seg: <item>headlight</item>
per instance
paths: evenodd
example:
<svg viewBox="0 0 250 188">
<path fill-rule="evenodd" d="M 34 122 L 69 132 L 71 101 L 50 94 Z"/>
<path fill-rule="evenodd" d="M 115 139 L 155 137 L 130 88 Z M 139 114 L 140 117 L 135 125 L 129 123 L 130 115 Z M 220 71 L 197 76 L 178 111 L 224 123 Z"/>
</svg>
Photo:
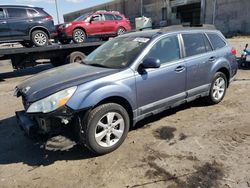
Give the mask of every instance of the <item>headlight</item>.
<svg viewBox="0 0 250 188">
<path fill-rule="evenodd" d="M 31 104 L 27 111 L 29 113 L 35 113 L 40 112 L 47 113 L 55 110 L 65 105 L 74 93 L 76 91 L 77 87 L 75 85 L 74 87 L 68 88 L 51 95 L 45 98 Z"/>
<path fill-rule="evenodd" d="M 65 28 L 66 28 L 72 25 L 72 23 L 67 23 L 69 24 L 65 24 L 64 27 Z"/>
</svg>

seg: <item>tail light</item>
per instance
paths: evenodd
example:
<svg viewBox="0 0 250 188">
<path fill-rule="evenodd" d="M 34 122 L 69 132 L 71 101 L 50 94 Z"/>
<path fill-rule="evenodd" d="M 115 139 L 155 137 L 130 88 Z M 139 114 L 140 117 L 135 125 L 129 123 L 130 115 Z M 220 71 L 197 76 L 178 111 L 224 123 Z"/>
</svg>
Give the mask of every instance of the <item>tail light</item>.
<svg viewBox="0 0 250 188">
<path fill-rule="evenodd" d="M 50 16 L 47 16 L 43 19 L 47 21 L 49 20 L 53 20 L 53 17 L 49 15 Z"/>
<path fill-rule="evenodd" d="M 232 55 L 236 56 L 237 52 L 235 48 L 231 48 L 233 49 L 231 51 Z"/>
</svg>

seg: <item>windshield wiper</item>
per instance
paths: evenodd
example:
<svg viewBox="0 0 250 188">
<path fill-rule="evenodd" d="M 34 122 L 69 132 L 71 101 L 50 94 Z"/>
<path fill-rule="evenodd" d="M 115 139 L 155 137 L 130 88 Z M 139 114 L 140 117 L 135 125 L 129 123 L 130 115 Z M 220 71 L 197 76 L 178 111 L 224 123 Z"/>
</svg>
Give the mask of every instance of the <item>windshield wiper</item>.
<svg viewBox="0 0 250 188">
<path fill-rule="evenodd" d="M 97 67 L 110 68 L 110 67 L 100 64 L 88 64 L 88 65 Z"/>
</svg>

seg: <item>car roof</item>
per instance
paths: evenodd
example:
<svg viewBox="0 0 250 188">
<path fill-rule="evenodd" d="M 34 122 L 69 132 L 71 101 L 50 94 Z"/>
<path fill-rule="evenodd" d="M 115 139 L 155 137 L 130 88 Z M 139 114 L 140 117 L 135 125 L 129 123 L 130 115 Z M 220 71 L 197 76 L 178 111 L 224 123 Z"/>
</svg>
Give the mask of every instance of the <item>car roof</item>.
<svg viewBox="0 0 250 188">
<path fill-rule="evenodd" d="M 38 7 L 30 5 L 0 5 L 1 8 L 7 8 L 5 7 L 16 8 L 36 8 L 43 9 L 40 7 Z"/>
<path fill-rule="evenodd" d="M 215 26 L 207 24 L 205 26 L 205 24 L 201 26 L 190 26 L 176 25 L 165 27 L 158 29 L 147 30 L 135 32 L 128 33 L 121 36 L 132 37 L 138 37 L 153 38 L 160 35 L 168 33 L 178 32 L 185 31 L 213 31 L 218 32 L 218 30 L 216 30 Z"/>
</svg>

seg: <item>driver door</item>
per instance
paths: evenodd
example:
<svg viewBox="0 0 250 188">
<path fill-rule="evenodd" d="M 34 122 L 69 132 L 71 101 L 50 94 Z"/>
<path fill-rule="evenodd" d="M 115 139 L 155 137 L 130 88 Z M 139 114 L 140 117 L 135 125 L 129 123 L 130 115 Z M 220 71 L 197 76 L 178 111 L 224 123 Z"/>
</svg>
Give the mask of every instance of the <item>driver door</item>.
<svg viewBox="0 0 250 188">
<path fill-rule="evenodd" d="M 138 106 L 140 115 L 144 115 L 158 109 L 162 108 L 166 108 L 174 104 L 179 101 L 184 100 L 186 96 L 185 90 L 186 86 L 186 69 L 185 62 L 181 58 L 179 41 L 177 35 L 171 35 L 160 39 L 155 43 L 144 58 L 155 58 L 160 60 L 161 64 L 160 68 L 150 69 L 143 70 L 143 73 L 136 72 L 137 102 Z"/>
<path fill-rule="evenodd" d="M 94 14 L 96 15 L 92 15 L 91 19 L 89 20 L 91 20 L 89 24 L 87 30 L 88 28 L 88 31 L 89 35 L 93 36 L 95 35 L 99 35 L 103 33 L 104 29 L 104 22 L 103 15 L 101 14 Z"/>
</svg>

